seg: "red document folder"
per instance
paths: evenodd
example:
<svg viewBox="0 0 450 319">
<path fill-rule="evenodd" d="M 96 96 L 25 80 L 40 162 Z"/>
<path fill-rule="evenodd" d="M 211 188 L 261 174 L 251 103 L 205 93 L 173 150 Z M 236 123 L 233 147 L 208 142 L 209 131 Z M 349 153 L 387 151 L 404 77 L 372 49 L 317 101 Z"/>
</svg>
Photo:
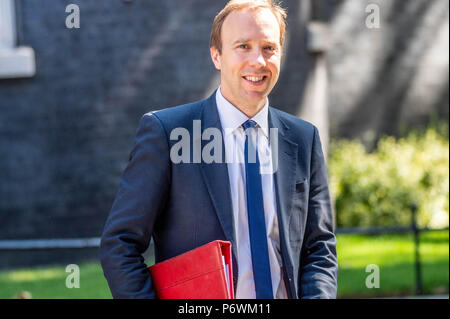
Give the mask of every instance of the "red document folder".
<svg viewBox="0 0 450 319">
<path fill-rule="evenodd" d="M 192 250 L 154 265 L 148 268 L 151 275 L 154 288 L 159 299 L 234 299 L 231 248 L 231 242 L 216 240 Z"/>
</svg>

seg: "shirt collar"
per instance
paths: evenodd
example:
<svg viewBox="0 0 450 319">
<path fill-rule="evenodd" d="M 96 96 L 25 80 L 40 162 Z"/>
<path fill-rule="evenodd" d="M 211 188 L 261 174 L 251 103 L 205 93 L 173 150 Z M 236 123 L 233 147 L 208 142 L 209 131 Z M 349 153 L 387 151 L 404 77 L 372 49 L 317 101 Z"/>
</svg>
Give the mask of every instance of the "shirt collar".
<svg viewBox="0 0 450 319">
<path fill-rule="evenodd" d="M 243 123 L 249 119 L 247 116 L 231 103 L 222 95 L 220 85 L 216 92 L 216 102 L 221 123 L 222 127 L 225 131 L 226 135 L 227 134 L 233 133 L 236 129 L 240 128 Z M 265 136 L 268 138 L 268 107 L 269 103 L 266 97 L 266 103 L 262 109 L 254 116 L 251 119 L 256 122 L 259 128 L 261 128 Z"/>
</svg>

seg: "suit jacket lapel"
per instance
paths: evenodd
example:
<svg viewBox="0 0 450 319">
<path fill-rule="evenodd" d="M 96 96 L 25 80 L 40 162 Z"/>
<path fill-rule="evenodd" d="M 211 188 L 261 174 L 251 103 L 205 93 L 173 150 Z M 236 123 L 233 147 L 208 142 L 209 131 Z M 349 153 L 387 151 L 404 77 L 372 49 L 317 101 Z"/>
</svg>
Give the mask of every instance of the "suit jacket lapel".
<svg viewBox="0 0 450 319">
<path fill-rule="evenodd" d="M 288 273 L 289 278 L 293 278 L 293 271 L 287 251 L 289 235 L 288 231 L 292 207 L 293 194 L 295 189 L 296 167 L 298 150 L 298 145 L 287 138 L 289 128 L 282 122 L 276 112 L 269 108 L 269 128 L 278 128 L 278 152 L 272 151 L 272 156 L 277 157 L 278 161 L 274 178 L 276 193 L 276 197 L 277 213 L 280 237 L 280 243 L 284 264 Z M 291 290 L 291 297 L 293 294 L 293 283 L 286 282 L 288 290 Z"/>
<path fill-rule="evenodd" d="M 211 198 L 219 220 L 227 240 L 232 243 L 233 259 L 233 270 L 236 271 L 235 276 L 237 279 L 237 267 L 236 258 L 237 254 L 234 229 L 231 193 L 229 181 L 228 168 L 225 159 L 225 149 L 223 136 L 221 140 L 222 148 L 222 159 L 221 163 L 205 163 L 202 159 L 201 164 L 201 168 L 203 175 L 203 177 Z M 216 96 L 215 92 L 211 97 L 206 100 L 203 107 L 201 119 L 202 132 L 208 128 L 215 128 L 219 129 L 222 135 L 222 129 L 217 109 L 215 96 Z M 202 141 L 202 150 L 204 145 L 211 141 Z"/>
<path fill-rule="evenodd" d="M 278 154 L 273 154 L 273 156 L 278 155 L 278 161 L 277 168 L 275 175 L 277 206 L 281 218 L 283 222 L 283 226 L 286 226 L 291 214 L 292 199 L 294 190 L 295 191 L 297 154 L 298 145 L 290 140 L 288 137 L 288 132 L 289 128 L 281 121 L 276 113 L 272 109 L 269 112 L 269 128 L 278 128 Z M 283 227 L 286 232 L 288 227 Z"/>
<path fill-rule="evenodd" d="M 286 239 L 289 219 L 291 212 L 292 200 L 295 187 L 295 177 L 297 158 L 297 151 L 298 145 L 287 138 L 289 128 L 280 120 L 278 115 L 269 107 L 269 128 L 274 128 L 278 129 L 278 154 L 271 154 L 274 156 L 278 155 L 277 169 L 275 173 L 276 194 L 278 215 L 281 220 L 283 231 Z M 228 170 L 225 158 L 225 151 L 224 141 L 222 137 L 222 162 L 208 164 L 202 161 L 201 165 L 204 179 L 226 237 L 230 241 L 234 243 L 235 238 L 234 233 L 231 195 L 229 181 Z M 206 100 L 202 112 L 202 132 L 207 128 L 218 128 L 222 133 L 222 128 L 217 110 L 215 92 L 211 97 Z M 202 149 L 204 144 L 206 144 L 210 141 L 202 141 Z"/>
<path fill-rule="evenodd" d="M 287 242 L 289 236 L 288 231 L 291 212 L 293 193 L 295 189 L 295 176 L 297 157 L 297 144 L 288 139 L 288 133 L 289 128 L 282 122 L 276 113 L 269 107 L 269 128 L 274 128 L 278 129 L 278 154 L 271 154 L 277 157 L 277 169 L 274 176 L 276 195 L 278 223 L 280 228 L 280 238 L 282 250 L 286 252 Z M 234 229 L 231 194 L 229 181 L 228 168 L 225 159 L 225 149 L 223 136 L 221 140 L 222 146 L 222 163 L 212 163 L 208 164 L 201 160 L 201 169 L 203 177 L 224 233 L 228 241 L 232 242 L 234 279 L 236 280 L 238 275 L 237 262 L 237 254 Z M 205 101 L 201 117 L 201 122 L 202 132 L 208 128 L 218 128 L 222 133 L 222 129 L 217 109 L 215 93 Z M 288 273 L 292 275 L 292 267 L 288 262 L 288 258 L 283 257 Z M 209 141 L 202 141 L 202 150 L 205 143 L 206 145 Z"/>
</svg>

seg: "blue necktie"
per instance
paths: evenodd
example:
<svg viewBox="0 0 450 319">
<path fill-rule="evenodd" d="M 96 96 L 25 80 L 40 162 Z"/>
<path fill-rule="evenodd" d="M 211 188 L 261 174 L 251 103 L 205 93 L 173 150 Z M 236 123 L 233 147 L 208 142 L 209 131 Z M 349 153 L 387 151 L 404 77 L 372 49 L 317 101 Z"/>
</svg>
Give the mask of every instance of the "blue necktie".
<svg viewBox="0 0 450 319">
<path fill-rule="evenodd" d="M 256 133 L 256 122 L 249 120 L 242 125 L 246 133 L 245 146 L 245 162 L 246 180 L 247 202 L 248 219 L 252 262 L 256 294 L 256 299 L 273 299 L 273 295 L 268 250 L 263 199 L 262 186 L 259 161 L 258 157 L 257 148 L 253 143 L 251 136 Z"/>
</svg>

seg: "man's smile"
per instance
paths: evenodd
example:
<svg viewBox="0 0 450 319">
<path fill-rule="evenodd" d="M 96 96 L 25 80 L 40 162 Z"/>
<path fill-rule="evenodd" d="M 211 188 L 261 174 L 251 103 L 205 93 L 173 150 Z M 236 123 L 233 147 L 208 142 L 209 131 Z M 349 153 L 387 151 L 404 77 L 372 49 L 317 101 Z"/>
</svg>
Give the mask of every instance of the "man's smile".
<svg viewBox="0 0 450 319">
<path fill-rule="evenodd" d="M 259 86 L 266 82 L 268 76 L 262 75 L 264 76 L 243 76 L 242 78 L 249 84 L 253 86 Z"/>
</svg>

